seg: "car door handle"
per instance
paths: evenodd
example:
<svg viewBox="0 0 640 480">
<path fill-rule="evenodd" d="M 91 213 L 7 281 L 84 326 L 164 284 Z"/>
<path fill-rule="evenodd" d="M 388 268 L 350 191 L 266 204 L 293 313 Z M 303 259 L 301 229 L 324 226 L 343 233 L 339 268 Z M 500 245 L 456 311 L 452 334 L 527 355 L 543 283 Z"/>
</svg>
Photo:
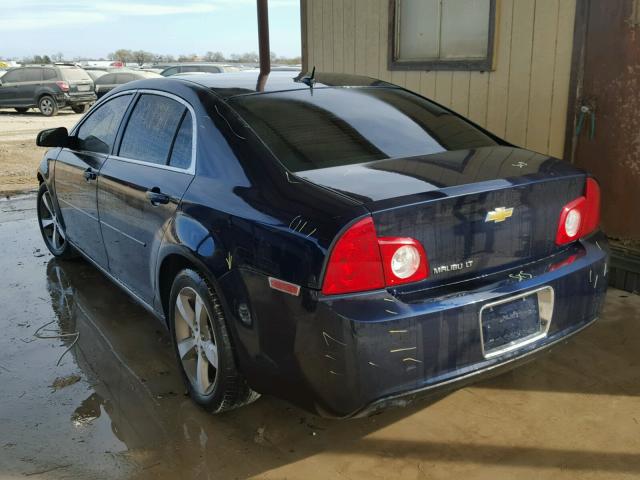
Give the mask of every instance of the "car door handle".
<svg viewBox="0 0 640 480">
<path fill-rule="evenodd" d="M 156 206 L 160 204 L 167 204 L 170 200 L 170 196 L 161 192 L 157 186 L 151 189 L 146 191 L 146 196 L 149 200 L 152 205 Z"/>
<path fill-rule="evenodd" d="M 85 179 L 87 182 L 92 181 L 97 179 L 97 175 L 90 167 L 83 172 L 83 175 Z"/>
</svg>

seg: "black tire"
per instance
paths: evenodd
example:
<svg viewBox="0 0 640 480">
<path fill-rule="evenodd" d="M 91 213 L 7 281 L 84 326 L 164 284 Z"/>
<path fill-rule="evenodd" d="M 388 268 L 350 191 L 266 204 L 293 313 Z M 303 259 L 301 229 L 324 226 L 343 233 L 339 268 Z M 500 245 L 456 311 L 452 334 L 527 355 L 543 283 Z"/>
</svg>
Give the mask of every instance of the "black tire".
<svg viewBox="0 0 640 480">
<path fill-rule="evenodd" d="M 45 95 L 40 98 L 38 103 L 38 107 L 40 111 L 43 115 L 48 117 L 52 116 L 57 115 L 58 111 L 58 107 L 57 103 L 55 99 L 49 95 Z"/>
<path fill-rule="evenodd" d="M 87 109 L 87 105 L 85 104 L 81 104 L 83 105 L 76 105 L 71 107 L 72 111 L 78 114 L 84 113 Z"/>
<path fill-rule="evenodd" d="M 26 113 L 28 110 L 28 108 L 24 107 L 16 107 L 15 109 L 17 113 L 22 114 Z"/>
<path fill-rule="evenodd" d="M 38 222 L 43 239 L 48 249 L 54 257 L 62 259 L 72 259 L 78 257 L 78 253 L 69 243 L 64 232 L 64 227 L 61 222 L 59 213 L 52 202 L 50 194 L 46 184 L 42 183 L 39 188 L 37 196 L 37 212 Z M 54 230 L 59 229 L 57 238 Z M 56 242 L 55 238 L 59 239 Z"/>
<path fill-rule="evenodd" d="M 193 401 L 212 413 L 219 413 L 231 410 L 250 403 L 259 398 L 259 394 L 250 389 L 242 373 L 237 369 L 233 348 L 225 321 L 224 312 L 219 298 L 212 287 L 202 275 L 192 269 L 186 269 L 179 272 L 172 285 L 169 303 L 169 323 L 174 350 L 180 371 L 188 392 Z M 195 358 L 188 358 L 190 354 L 184 355 L 182 360 L 178 347 L 178 337 L 185 326 L 177 326 L 176 322 L 183 322 L 176 314 L 178 295 L 186 291 L 194 291 L 201 299 L 206 309 L 208 327 L 209 331 L 202 336 L 209 334 L 217 350 L 217 367 L 213 379 L 209 376 L 211 392 L 202 393 L 196 384 L 185 371 L 186 362 L 190 361 L 198 363 L 197 356 L 205 352 L 200 353 L 197 346 L 189 350 Z M 190 334 L 184 337 L 185 339 L 191 335 L 197 336 L 201 334 L 191 330 Z M 195 305 L 190 305 L 195 313 Z M 212 370 L 207 370 L 210 376 Z"/>
</svg>

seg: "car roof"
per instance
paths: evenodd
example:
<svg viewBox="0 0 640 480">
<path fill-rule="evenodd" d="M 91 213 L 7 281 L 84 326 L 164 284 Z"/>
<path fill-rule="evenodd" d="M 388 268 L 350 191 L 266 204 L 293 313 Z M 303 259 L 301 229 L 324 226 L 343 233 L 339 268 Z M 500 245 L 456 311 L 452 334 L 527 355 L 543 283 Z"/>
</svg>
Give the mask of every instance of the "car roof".
<svg viewBox="0 0 640 480">
<path fill-rule="evenodd" d="M 242 71 L 240 72 L 179 76 L 181 78 L 167 77 L 175 81 L 194 83 L 209 89 L 224 99 L 239 95 L 309 89 L 309 85 L 296 80 L 301 74 L 289 71 L 276 71 L 269 74 L 263 83 L 263 89 L 257 90 L 260 73 L 252 71 Z M 370 77 L 355 75 L 328 73 L 316 73 L 315 78 L 314 88 L 341 87 L 356 87 L 379 86 L 396 87 L 395 85 Z"/>
</svg>

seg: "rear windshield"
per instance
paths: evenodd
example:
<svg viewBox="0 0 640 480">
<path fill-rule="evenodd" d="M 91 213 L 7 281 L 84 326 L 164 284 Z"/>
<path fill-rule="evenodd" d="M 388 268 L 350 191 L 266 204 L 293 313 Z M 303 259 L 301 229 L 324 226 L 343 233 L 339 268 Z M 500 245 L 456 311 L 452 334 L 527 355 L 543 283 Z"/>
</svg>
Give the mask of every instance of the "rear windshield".
<svg viewBox="0 0 640 480">
<path fill-rule="evenodd" d="M 91 78 L 85 70 L 80 68 L 62 68 L 60 69 L 65 80 L 70 81 L 91 81 Z"/>
<path fill-rule="evenodd" d="M 394 88 L 318 88 L 313 91 L 307 90 L 240 96 L 230 100 L 231 104 L 278 158 L 290 171 L 297 172 L 385 159 L 433 154 L 445 151 L 467 149 L 496 145 L 495 141 L 467 122 L 426 100 L 409 92 Z"/>
</svg>

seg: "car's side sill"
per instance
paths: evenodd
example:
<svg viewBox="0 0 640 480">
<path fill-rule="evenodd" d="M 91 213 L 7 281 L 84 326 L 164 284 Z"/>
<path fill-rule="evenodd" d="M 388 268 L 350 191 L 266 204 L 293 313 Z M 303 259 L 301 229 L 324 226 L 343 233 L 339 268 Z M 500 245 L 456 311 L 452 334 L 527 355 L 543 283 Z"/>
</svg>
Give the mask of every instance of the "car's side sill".
<svg viewBox="0 0 640 480">
<path fill-rule="evenodd" d="M 74 249 L 79 253 L 90 263 L 114 283 L 124 291 L 134 300 L 165 325 L 166 325 L 164 316 L 158 312 L 149 304 L 141 298 L 127 286 L 96 262 L 72 242 L 67 240 Z"/>
</svg>

